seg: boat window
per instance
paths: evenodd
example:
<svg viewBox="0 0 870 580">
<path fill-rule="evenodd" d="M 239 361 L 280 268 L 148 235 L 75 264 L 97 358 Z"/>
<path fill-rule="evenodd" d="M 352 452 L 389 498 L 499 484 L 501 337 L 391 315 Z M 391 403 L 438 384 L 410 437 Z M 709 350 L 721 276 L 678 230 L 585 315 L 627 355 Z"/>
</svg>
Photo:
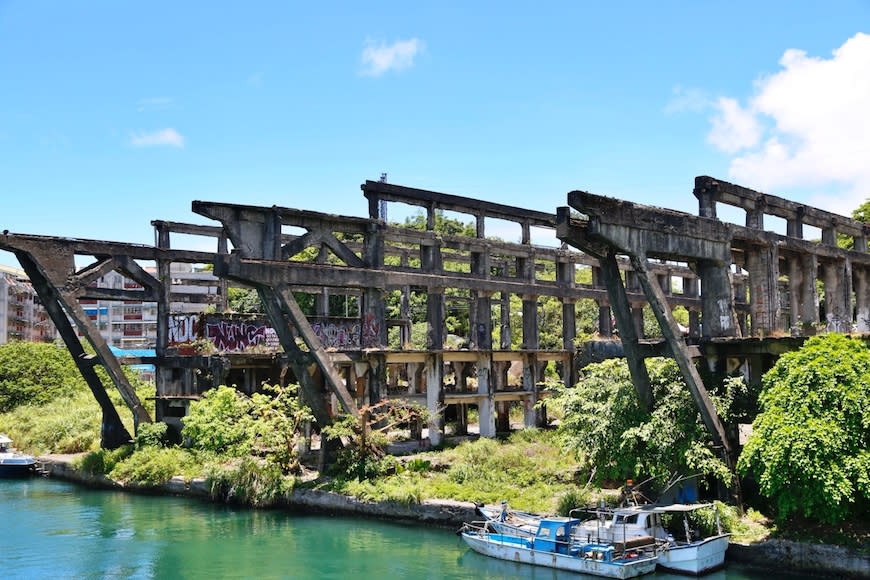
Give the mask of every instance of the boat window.
<svg viewBox="0 0 870 580">
<path fill-rule="evenodd" d="M 618 515 L 616 519 L 616 524 L 636 524 L 638 519 L 638 514 L 634 514 L 626 516 L 622 515 Z"/>
</svg>

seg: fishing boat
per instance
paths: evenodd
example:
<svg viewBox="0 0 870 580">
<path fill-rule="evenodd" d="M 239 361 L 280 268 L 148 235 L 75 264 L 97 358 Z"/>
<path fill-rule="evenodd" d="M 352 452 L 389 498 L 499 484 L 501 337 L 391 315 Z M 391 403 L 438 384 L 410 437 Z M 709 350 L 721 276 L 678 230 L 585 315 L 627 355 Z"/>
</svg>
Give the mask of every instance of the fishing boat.
<svg viewBox="0 0 870 580">
<path fill-rule="evenodd" d="M 570 515 L 578 519 L 580 523 L 572 529 L 571 541 L 580 544 L 596 543 L 613 545 L 617 550 L 639 546 L 655 545 L 658 556 L 658 566 L 663 569 L 683 574 L 699 576 L 723 567 L 730 534 L 722 532 L 717 520 L 717 533 L 707 537 L 701 537 L 689 528 L 687 514 L 714 504 L 684 504 L 627 506 L 618 508 L 582 508 L 572 511 Z M 501 506 L 482 506 L 477 509 L 495 531 L 525 537 L 534 536 L 541 516 L 508 508 L 503 501 Z M 664 528 L 662 517 L 665 513 L 683 517 L 683 531 L 675 537 Z"/>
<path fill-rule="evenodd" d="M 4 478 L 19 477 L 24 477 L 32 474 L 35 469 L 36 461 L 34 457 L 17 452 L 12 446 L 12 440 L 4 434 L 0 434 L 0 477 Z"/>
<path fill-rule="evenodd" d="M 637 577 L 654 571 L 658 557 L 653 548 L 640 546 L 618 549 L 614 545 L 597 542 L 579 542 L 572 537 L 572 533 L 581 520 L 575 518 L 555 517 L 540 519 L 534 536 L 512 533 L 505 529 L 498 531 L 490 521 L 467 524 L 460 530 L 461 537 L 475 552 L 499 559 L 586 574 L 620 579 Z"/>
<path fill-rule="evenodd" d="M 705 508 L 713 507 L 714 504 L 694 503 L 686 504 L 628 506 L 614 509 L 600 508 L 576 510 L 571 513 L 585 513 L 592 516 L 581 523 L 575 530 L 574 534 L 587 541 L 592 540 L 617 544 L 642 539 L 653 538 L 658 546 L 659 557 L 658 566 L 663 569 L 679 573 L 699 576 L 723 567 L 730 534 L 722 532 L 717 513 L 717 533 L 707 537 L 702 537 L 691 529 L 687 517 L 689 513 Z M 676 535 L 668 532 L 663 525 L 662 517 L 665 513 L 677 517 L 682 516 L 683 531 Z"/>
</svg>

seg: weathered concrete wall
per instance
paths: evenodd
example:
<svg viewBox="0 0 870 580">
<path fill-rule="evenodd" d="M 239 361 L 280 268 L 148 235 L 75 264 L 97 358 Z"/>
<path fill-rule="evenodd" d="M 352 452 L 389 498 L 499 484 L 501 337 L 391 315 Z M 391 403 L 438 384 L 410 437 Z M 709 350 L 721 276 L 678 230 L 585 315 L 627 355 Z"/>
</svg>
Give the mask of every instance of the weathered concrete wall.
<svg viewBox="0 0 870 580">
<path fill-rule="evenodd" d="M 772 539 L 756 544 L 747 545 L 731 543 L 726 554 L 727 560 L 743 563 L 768 569 L 773 568 L 795 572 L 814 573 L 832 577 L 870 578 L 870 553 L 861 553 L 857 550 L 838 546 L 800 543 L 786 540 Z"/>
</svg>

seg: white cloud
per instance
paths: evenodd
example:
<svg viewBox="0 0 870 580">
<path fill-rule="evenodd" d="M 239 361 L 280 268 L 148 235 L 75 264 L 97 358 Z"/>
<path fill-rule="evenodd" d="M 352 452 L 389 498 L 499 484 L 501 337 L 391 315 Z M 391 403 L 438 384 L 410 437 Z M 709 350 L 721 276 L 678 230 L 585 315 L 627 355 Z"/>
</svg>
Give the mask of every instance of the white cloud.
<svg viewBox="0 0 870 580">
<path fill-rule="evenodd" d="M 185 138 L 173 128 L 167 128 L 151 132 L 136 132 L 131 134 L 130 139 L 130 144 L 137 147 L 158 146 L 184 147 Z"/>
<path fill-rule="evenodd" d="M 377 45 L 371 41 L 367 41 L 361 57 L 363 67 L 362 75 L 378 77 L 391 70 L 400 71 L 411 67 L 417 54 L 421 53 L 424 47 L 424 43 L 415 37 L 409 40 L 397 41 L 389 46 L 384 43 Z"/>
<path fill-rule="evenodd" d="M 666 113 L 693 112 L 701 112 L 712 106 L 711 99 L 705 91 L 697 88 L 687 88 L 677 85 L 672 89 L 672 96 L 670 100 L 666 105 L 664 109 Z"/>
<path fill-rule="evenodd" d="M 716 104 L 717 113 L 711 120 L 713 127 L 707 138 L 708 142 L 723 151 L 732 154 L 746 148 L 753 147 L 759 143 L 762 133 L 762 128 L 753 112 L 742 108 L 736 100 L 725 97 L 720 97 Z"/>
<path fill-rule="evenodd" d="M 870 34 L 859 33 L 849 39 L 828 58 L 810 57 L 803 51 L 794 49 L 786 50 L 779 62 L 783 70 L 757 80 L 755 94 L 743 108 L 733 99 L 722 97 L 707 141 L 721 150 L 733 155 L 728 176 L 739 183 L 761 190 L 811 187 L 836 192 L 837 196 L 823 194 L 812 201 L 822 207 L 847 214 L 870 195 L 870 73 Z"/>
</svg>

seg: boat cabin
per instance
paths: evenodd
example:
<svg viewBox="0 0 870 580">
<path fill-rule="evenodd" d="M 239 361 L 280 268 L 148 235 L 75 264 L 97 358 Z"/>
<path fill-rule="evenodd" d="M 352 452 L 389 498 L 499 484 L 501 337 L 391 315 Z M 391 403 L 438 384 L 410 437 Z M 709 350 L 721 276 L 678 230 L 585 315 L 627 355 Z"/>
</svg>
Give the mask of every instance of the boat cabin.
<svg viewBox="0 0 870 580">
<path fill-rule="evenodd" d="M 545 518 L 540 521 L 533 543 L 533 549 L 541 551 L 568 554 L 570 549 L 572 529 L 580 523 L 579 519 L 562 517 L 560 518 Z"/>
</svg>

